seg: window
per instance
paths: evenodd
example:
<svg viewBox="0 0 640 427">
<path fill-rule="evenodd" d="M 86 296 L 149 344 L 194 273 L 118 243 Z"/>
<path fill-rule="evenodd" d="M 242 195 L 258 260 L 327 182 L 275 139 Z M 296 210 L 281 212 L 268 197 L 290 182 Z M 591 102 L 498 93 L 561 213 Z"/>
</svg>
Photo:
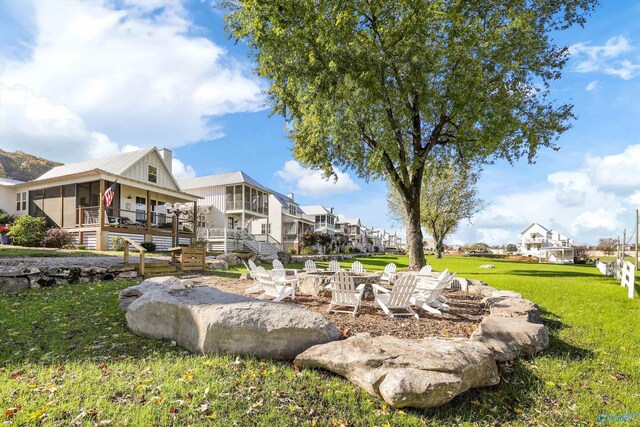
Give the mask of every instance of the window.
<svg viewBox="0 0 640 427">
<path fill-rule="evenodd" d="M 148 165 L 148 181 L 153 183 L 157 183 L 157 167 L 152 165 Z"/>
<path fill-rule="evenodd" d="M 16 208 L 17 211 L 26 211 L 27 209 L 27 195 L 26 191 L 21 193 L 17 193 Z"/>
<path fill-rule="evenodd" d="M 297 206 L 294 204 L 290 204 L 289 207 L 289 214 L 295 216 L 297 213 Z"/>
<path fill-rule="evenodd" d="M 271 232 L 271 226 L 270 222 L 269 224 L 262 223 L 264 224 L 261 224 L 261 234 L 265 235 L 266 234 L 270 234 Z"/>
</svg>

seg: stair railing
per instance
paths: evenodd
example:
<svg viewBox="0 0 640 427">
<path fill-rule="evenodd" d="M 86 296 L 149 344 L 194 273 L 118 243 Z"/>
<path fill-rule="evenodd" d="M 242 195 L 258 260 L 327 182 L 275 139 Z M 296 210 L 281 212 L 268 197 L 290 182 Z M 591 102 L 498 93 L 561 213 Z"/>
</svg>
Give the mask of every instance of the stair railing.
<svg viewBox="0 0 640 427">
<path fill-rule="evenodd" d="M 129 246 L 132 246 L 139 251 L 139 263 L 138 272 L 140 276 L 144 277 L 145 267 L 145 256 L 146 250 L 138 244 L 128 238 L 123 238 L 125 243 L 124 248 L 124 263 L 129 265 Z"/>
</svg>

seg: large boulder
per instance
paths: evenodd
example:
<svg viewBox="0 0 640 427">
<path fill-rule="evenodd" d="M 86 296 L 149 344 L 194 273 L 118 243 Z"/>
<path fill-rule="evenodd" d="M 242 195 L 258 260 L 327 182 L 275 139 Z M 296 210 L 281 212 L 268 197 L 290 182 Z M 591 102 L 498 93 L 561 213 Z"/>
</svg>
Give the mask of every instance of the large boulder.
<svg viewBox="0 0 640 427">
<path fill-rule="evenodd" d="M 214 270 L 227 270 L 228 266 L 227 262 L 221 259 L 217 259 L 213 257 L 207 257 L 206 260 L 206 264 L 207 268 Z"/>
<path fill-rule="evenodd" d="M 467 286 L 467 292 L 471 294 L 485 296 L 483 297 L 488 297 L 498 290 L 490 286 L 481 284 L 473 283 L 472 281 L 468 281 Z"/>
<path fill-rule="evenodd" d="M 287 252 L 280 251 L 278 252 L 277 253 L 277 258 L 284 264 L 288 264 L 292 262 L 292 256 L 291 254 Z"/>
<path fill-rule="evenodd" d="M 480 342 L 486 345 L 493 353 L 496 361 L 501 362 L 511 361 L 521 354 L 527 355 L 531 355 L 543 350 L 548 346 L 549 342 L 548 330 L 544 325 L 537 323 L 531 323 L 525 320 L 516 318 L 496 317 L 491 315 L 484 318 L 480 324 L 472 334 L 471 340 Z"/>
<path fill-rule="evenodd" d="M 490 316 L 497 318 L 512 318 L 534 323 L 542 324 L 543 322 L 537 305 L 531 301 L 526 299 L 509 297 L 498 299 L 490 298 L 488 304 L 486 304 L 490 309 Z"/>
<path fill-rule="evenodd" d="M 120 291 L 119 296 L 120 301 L 119 306 L 120 310 L 127 311 L 128 307 L 137 299 L 141 297 L 146 293 L 156 291 L 162 291 L 167 292 L 172 290 L 185 289 L 186 286 L 192 284 L 177 277 L 171 276 L 164 276 L 147 279 L 137 285 L 126 288 Z"/>
<path fill-rule="evenodd" d="M 450 401 L 457 395 L 471 388 L 496 385 L 499 381 L 499 377 L 496 364 L 491 352 L 482 344 L 465 339 L 426 338 L 422 339 L 402 339 L 390 336 L 371 337 L 367 334 L 354 336 L 348 339 L 315 346 L 300 354 L 294 362 L 297 366 L 304 367 L 322 368 L 343 376 L 363 388 L 372 395 L 383 399 L 389 404 L 397 408 L 406 407 L 428 408 L 442 405 Z"/>
<path fill-rule="evenodd" d="M 233 266 L 238 265 L 242 263 L 242 260 L 238 254 L 230 253 L 226 253 L 216 256 L 216 259 L 221 260 L 226 262 L 228 266 Z"/>
<path fill-rule="evenodd" d="M 294 304 L 266 301 L 224 292 L 213 288 L 204 287 L 186 288 L 173 287 L 168 289 L 166 285 L 161 284 L 155 289 L 149 286 L 142 290 L 142 294 L 127 307 L 126 319 L 129 327 L 134 333 L 151 338 L 172 340 L 182 347 L 194 353 L 251 355 L 285 360 L 293 358 L 311 346 L 336 340 L 338 333 L 336 326 L 319 313 Z"/>
</svg>

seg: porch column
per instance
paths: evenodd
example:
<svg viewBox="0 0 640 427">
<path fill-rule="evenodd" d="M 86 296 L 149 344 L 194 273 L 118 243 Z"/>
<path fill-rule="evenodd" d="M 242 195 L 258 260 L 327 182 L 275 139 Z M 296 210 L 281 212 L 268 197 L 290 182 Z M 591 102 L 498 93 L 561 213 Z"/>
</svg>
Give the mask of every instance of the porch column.
<svg viewBox="0 0 640 427">
<path fill-rule="evenodd" d="M 149 190 L 147 190 L 146 193 L 146 211 L 145 232 L 144 239 L 147 243 L 148 242 L 152 241 L 152 235 L 148 233 L 150 231 L 151 227 L 151 212 L 150 205 L 151 207 L 150 198 L 150 194 L 151 194 Z"/>
<path fill-rule="evenodd" d="M 194 211 L 193 212 L 193 225 L 192 230 L 193 228 L 193 234 L 191 240 L 191 245 L 195 245 L 195 240 L 197 240 L 198 217 L 198 209 L 197 200 L 195 200 L 193 206 Z"/>
<path fill-rule="evenodd" d="M 108 231 L 104 231 L 105 225 L 105 209 L 104 196 L 106 184 L 104 179 L 99 179 L 99 206 L 98 219 L 99 225 L 96 234 L 96 250 L 108 250 L 109 244 L 109 235 Z"/>
</svg>

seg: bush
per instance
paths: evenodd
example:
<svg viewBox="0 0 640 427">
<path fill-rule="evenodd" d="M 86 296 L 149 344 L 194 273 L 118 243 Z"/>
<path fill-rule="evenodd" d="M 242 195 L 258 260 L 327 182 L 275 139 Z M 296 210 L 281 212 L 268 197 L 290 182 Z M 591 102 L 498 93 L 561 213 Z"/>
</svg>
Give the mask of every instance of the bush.
<svg viewBox="0 0 640 427">
<path fill-rule="evenodd" d="M 76 246 L 76 249 L 79 250 L 85 250 L 86 248 L 86 246 L 84 245 L 80 245 Z"/>
<path fill-rule="evenodd" d="M 304 255 L 313 255 L 317 254 L 317 250 L 312 247 L 304 247 L 303 249 L 302 247 L 301 254 Z"/>
<path fill-rule="evenodd" d="M 315 233 L 311 231 L 306 231 L 300 236 L 299 241 L 300 239 L 300 244 L 303 248 L 315 246 L 318 242 L 318 235 Z"/>
<path fill-rule="evenodd" d="M 111 247 L 112 245 L 114 251 L 124 251 L 125 243 L 125 241 L 123 237 L 117 236 L 118 237 L 113 237 L 111 240 Z"/>
<path fill-rule="evenodd" d="M 295 255 L 296 253 L 296 252 L 295 248 L 291 247 L 292 248 L 288 248 L 288 250 L 287 250 L 289 254 Z"/>
<path fill-rule="evenodd" d="M 5 211 L 1 209 L 0 210 L 0 224 L 10 224 L 14 223 L 15 219 L 15 217 L 14 216 L 9 214 Z"/>
<path fill-rule="evenodd" d="M 71 234 L 64 229 L 60 228 L 51 228 L 47 230 L 43 241 L 44 246 L 50 248 L 55 248 L 72 247 L 72 238 Z"/>
<path fill-rule="evenodd" d="M 139 245 L 142 247 L 148 252 L 155 252 L 157 248 L 157 245 L 153 242 L 144 242 Z"/>
<path fill-rule="evenodd" d="M 37 247 L 41 246 L 46 234 L 46 222 L 45 218 L 26 215 L 21 217 L 17 218 L 7 234 L 12 240 L 15 245 Z"/>
</svg>

